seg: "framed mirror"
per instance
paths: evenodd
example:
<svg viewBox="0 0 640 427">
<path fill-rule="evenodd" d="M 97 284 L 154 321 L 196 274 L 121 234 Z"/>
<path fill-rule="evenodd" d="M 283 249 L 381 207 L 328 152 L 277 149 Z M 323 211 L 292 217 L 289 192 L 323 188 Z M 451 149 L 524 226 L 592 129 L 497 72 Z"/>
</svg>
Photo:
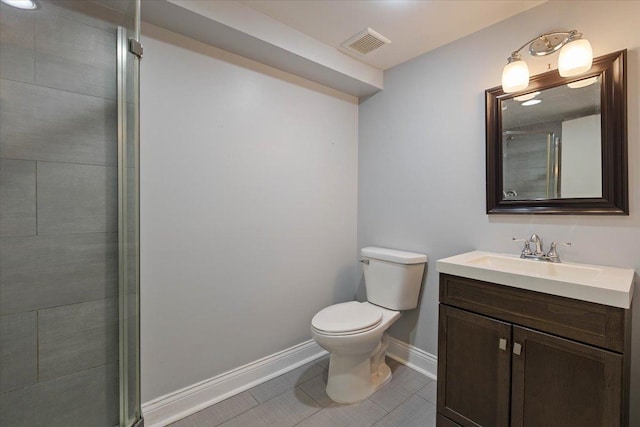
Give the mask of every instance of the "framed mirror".
<svg viewBox="0 0 640 427">
<path fill-rule="evenodd" d="M 595 58 L 590 71 L 580 76 L 564 78 L 555 70 L 532 77 L 528 87 L 520 92 L 505 94 L 500 86 L 486 91 L 486 193 L 488 214 L 583 214 L 628 215 L 628 185 L 626 79 L 626 50 Z"/>
</svg>

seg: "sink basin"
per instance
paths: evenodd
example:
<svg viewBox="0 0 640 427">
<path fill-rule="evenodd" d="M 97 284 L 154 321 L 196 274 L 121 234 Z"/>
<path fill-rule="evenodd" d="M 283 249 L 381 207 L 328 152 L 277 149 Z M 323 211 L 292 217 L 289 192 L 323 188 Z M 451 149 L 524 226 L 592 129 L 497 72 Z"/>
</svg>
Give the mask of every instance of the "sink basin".
<svg viewBox="0 0 640 427">
<path fill-rule="evenodd" d="M 523 259 L 518 256 L 479 251 L 474 251 L 436 261 L 437 271 L 444 273 L 560 296 L 623 308 L 629 309 L 633 293 L 634 270 L 595 265 L 572 263 L 554 263 Z"/>
<path fill-rule="evenodd" d="M 567 282 L 591 280 L 597 275 L 602 273 L 603 269 L 596 266 L 561 264 L 546 262 L 541 262 L 491 254 L 487 254 L 468 260 L 469 264 L 491 269 L 522 274 L 530 276 L 551 278 Z"/>
</svg>

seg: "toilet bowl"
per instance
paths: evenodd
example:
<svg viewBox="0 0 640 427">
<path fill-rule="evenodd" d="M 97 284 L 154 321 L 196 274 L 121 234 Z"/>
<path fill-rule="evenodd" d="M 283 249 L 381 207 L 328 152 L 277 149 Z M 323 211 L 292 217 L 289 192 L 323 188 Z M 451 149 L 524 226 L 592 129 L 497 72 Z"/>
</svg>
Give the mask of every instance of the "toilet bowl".
<svg viewBox="0 0 640 427">
<path fill-rule="evenodd" d="M 391 379 L 391 370 L 385 362 L 385 357 L 388 346 L 388 329 L 401 315 L 401 311 L 416 308 L 425 264 L 427 260 L 426 255 L 383 248 L 368 247 L 361 250 L 368 302 L 354 301 L 336 304 L 323 309 L 314 316 L 311 323 L 311 333 L 313 338 L 319 345 L 330 353 L 330 358 L 326 392 L 331 399 L 340 403 L 355 403 L 367 398 Z"/>
<path fill-rule="evenodd" d="M 391 372 L 384 359 L 388 345 L 386 337 L 390 326 L 400 317 L 401 312 L 386 309 L 367 302 L 354 302 L 333 305 L 322 310 L 312 319 L 312 337 L 320 346 L 331 353 L 326 391 L 328 396 L 333 400 L 340 403 L 354 403 L 365 399 L 390 380 Z"/>
</svg>

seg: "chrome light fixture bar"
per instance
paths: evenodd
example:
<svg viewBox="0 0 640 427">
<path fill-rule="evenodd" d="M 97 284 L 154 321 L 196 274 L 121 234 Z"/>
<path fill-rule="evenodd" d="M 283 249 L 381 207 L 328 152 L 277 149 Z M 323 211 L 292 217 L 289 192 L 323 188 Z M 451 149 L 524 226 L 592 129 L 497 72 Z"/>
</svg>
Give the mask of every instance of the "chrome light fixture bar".
<svg viewBox="0 0 640 427">
<path fill-rule="evenodd" d="M 512 52 L 502 74 L 502 88 L 505 93 L 517 92 L 526 89 L 529 83 L 529 70 L 527 64 L 522 59 L 520 52 L 529 45 L 529 53 L 533 56 L 545 56 L 560 50 L 558 62 L 558 71 L 562 77 L 568 77 L 580 75 L 591 68 L 593 60 L 593 54 L 591 46 L 588 40 L 582 38 L 582 34 L 575 30 L 569 31 L 559 31 L 544 33 L 528 41 L 519 48 Z"/>
</svg>

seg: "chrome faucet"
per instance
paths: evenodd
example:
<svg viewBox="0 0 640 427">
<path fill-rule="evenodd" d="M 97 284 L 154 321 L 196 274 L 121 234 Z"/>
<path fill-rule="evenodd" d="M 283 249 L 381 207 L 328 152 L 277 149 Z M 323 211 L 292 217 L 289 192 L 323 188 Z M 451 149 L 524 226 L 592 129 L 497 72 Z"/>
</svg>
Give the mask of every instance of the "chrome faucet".
<svg viewBox="0 0 640 427">
<path fill-rule="evenodd" d="M 529 242 L 535 244 L 535 248 L 536 248 L 533 254 L 535 256 L 540 257 L 538 256 L 543 256 L 545 255 L 543 249 L 543 240 L 536 234 L 532 234 L 532 235 L 529 240 Z"/>
<path fill-rule="evenodd" d="M 548 253 L 544 253 L 543 241 L 537 234 L 533 234 L 529 239 L 523 239 L 513 238 L 511 240 L 525 242 L 520 257 L 523 259 L 529 259 L 557 263 L 561 262 L 560 258 L 557 252 L 557 245 L 571 246 L 571 242 L 561 243 L 552 242 Z M 531 244 L 535 244 L 535 250 L 531 251 Z"/>
</svg>

